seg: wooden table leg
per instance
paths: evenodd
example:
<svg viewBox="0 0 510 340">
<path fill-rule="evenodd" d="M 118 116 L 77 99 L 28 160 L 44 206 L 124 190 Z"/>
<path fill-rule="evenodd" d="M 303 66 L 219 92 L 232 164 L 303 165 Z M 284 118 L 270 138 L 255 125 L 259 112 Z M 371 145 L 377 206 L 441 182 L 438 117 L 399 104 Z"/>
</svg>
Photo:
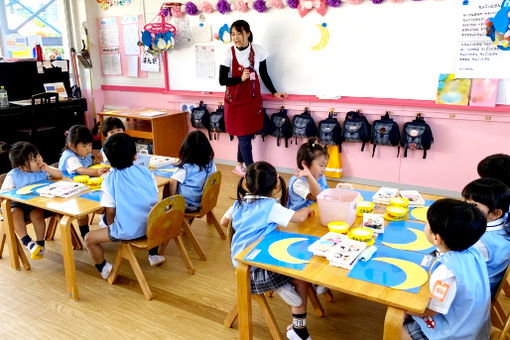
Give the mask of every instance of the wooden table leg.
<svg viewBox="0 0 510 340">
<path fill-rule="evenodd" d="M 390 306 L 388 306 L 384 324 L 384 329 L 383 340 L 389 340 L 400 339 L 405 315 L 405 311 L 401 309 Z"/>
<path fill-rule="evenodd" d="M 16 236 L 14 231 L 13 224 L 11 209 L 11 201 L 5 198 L 1 204 L 1 208 L 3 217 L 3 227 L 6 234 L 6 238 L 9 252 L 10 260 L 11 267 L 15 268 L 17 270 L 21 269 L 20 268 L 18 249 L 16 242 Z"/>
<path fill-rule="evenodd" d="M 63 216 L 60 220 L 59 227 L 61 232 L 62 244 L 62 249 L 65 271 L 66 280 L 67 288 L 69 296 L 75 300 L 79 298 L 78 290 L 74 257 L 72 244 L 71 237 L 71 233 L 72 223 L 73 218 L 69 216 Z"/>
<path fill-rule="evenodd" d="M 250 278 L 250 272 L 251 266 L 240 263 L 239 262 L 236 269 L 237 291 L 238 321 L 239 335 L 239 339 L 244 340 L 252 340 L 253 338 L 252 312 Z"/>
</svg>

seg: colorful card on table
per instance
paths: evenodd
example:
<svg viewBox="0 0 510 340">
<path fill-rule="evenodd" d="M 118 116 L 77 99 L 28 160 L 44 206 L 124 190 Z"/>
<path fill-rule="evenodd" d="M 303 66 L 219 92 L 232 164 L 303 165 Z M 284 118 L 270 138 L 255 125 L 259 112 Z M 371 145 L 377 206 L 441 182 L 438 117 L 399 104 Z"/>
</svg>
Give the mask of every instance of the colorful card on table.
<svg viewBox="0 0 510 340">
<path fill-rule="evenodd" d="M 436 104 L 463 105 L 468 105 L 471 85 L 471 79 L 455 78 L 455 74 L 440 74 L 438 84 L 437 95 L 436 100 Z"/>
<path fill-rule="evenodd" d="M 385 228 L 385 232 L 378 235 L 375 242 L 377 244 L 381 244 L 388 247 L 404 250 L 418 252 L 424 254 L 428 254 L 437 249 L 426 238 L 424 231 L 425 225 L 421 223 L 406 221 L 392 221 L 387 224 Z"/>
<path fill-rule="evenodd" d="M 86 192 L 78 197 L 82 198 L 98 202 L 102 201 L 101 200 L 101 193 L 102 193 L 101 189 L 97 189 Z"/>
<path fill-rule="evenodd" d="M 429 277 L 427 271 L 432 263 L 433 257 L 428 255 L 386 247 L 377 243 L 377 249 L 370 260 L 366 261 L 358 261 L 348 274 L 348 277 L 396 289 L 403 290 L 413 293 L 418 293 L 421 286 L 426 283 Z"/>
<path fill-rule="evenodd" d="M 35 189 L 54 183 L 54 182 L 48 180 L 44 180 L 24 187 L 11 190 L 2 193 L 2 196 L 3 195 L 10 198 L 27 200 L 40 196 L 36 191 Z"/>
<path fill-rule="evenodd" d="M 476 106 L 495 107 L 496 103 L 497 96 L 499 83 L 499 79 L 472 79 L 470 99 L 469 106 Z"/>
<path fill-rule="evenodd" d="M 307 235 L 283 232 L 275 230 L 264 237 L 257 245 L 244 259 L 249 261 L 261 263 L 283 267 L 298 270 L 303 270 L 313 255 L 307 248 L 320 238 L 318 237 Z"/>
</svg>

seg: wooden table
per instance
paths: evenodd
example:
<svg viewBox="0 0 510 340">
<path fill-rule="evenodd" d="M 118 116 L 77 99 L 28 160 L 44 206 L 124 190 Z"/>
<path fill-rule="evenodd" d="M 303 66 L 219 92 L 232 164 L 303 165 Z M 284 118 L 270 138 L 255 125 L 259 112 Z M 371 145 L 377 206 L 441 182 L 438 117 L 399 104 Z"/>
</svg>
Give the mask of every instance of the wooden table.
<svg viewBox="0 0 510 340">
<path fill-rule="evenodd" d="M 257 242 L 234 257 L 239 262 L 236 271 L 239 332 L 240 339 L 253 339 L 252 314 L 250 284 L 250 270 L 252 265 L 258 267 L 323 286 L 338 291 L 365 299 L 383 304 L 388 306 L 384 326 L 384 340 L 400 339 L 405 312 L 423 313 L 428 304 L 430 294 L 428 283 L 422 286 L 418 294 L 411 293 L 346 277 L 349 271 L 341 268 L 329 266 L 328 260 L 322 257 L 313 256 L 309 264 L 301 271 L 249 261 L 244 258 L 258 242 Z M 326 227 L 321 226 L 317 210 L 317 204 L 313 204 L 316 214 L 300 224 L 291 223 L 287 228 L 281 228 L 281 230 L 310 235 L 321 236 L 329 232 Z"/>
<path fill-rule="evenodd" d="M 99 202 L 79 197 L 79 195 L 69 198 L 48 198 L 39 196 L 29 199 L 13 198 L 0 194 L 2 200 L 1 207 L 3 218 L 3 229 L 6 234 L 6 238 L 9 251 L 10 261 L 11 266 L 17 270 L 21 269 L 19 259 L 21 258 L 24 264 L 25 269 L 29 270 L 30 266 L 23 249 L 15 233 L 12 220 L 11 205 L 11 201 L 15 201 L 53 212 L 62 216 L 59 223 L 62 240 L 62 250 L 68 295 L 76 301 L 79 297 L 71 235 L 71 222 L 76 219 L 97 211 L 102 208 Z M 170 182 L 169 178 L 155 176 L 158 188 L 163 187 Z"/>
<path fill-rule="evenodd" d="M 105 118 L 110 116 L 127 119 L 126 129 L 125 132 L 132 137 L 152 140 L 154 149 L 153 153 L 157 155 L 177 157 L 183 140 L 187 134 L 188 121 L 186 112 L 174 110 L 162 109 L 139 108 L 134 109 L 115 111 L 108 111 L 97 113 L 101 125 Z M 157 111 L 165 112 L 161 115 L 151 116 L 142 116 L 142 112 Z M 104 135 L 101 140 L 104 142 Z"/>
</svg>

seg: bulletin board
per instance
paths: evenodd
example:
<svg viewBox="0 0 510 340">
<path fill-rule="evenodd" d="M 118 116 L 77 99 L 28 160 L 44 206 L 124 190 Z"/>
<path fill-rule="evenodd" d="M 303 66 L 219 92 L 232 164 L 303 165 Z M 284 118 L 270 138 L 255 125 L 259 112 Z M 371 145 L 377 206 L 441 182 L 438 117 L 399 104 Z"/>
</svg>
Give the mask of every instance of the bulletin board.
<svg viewBox="0 0 510 340">
<path fill-rule="evenodd" d="M 290 94 L 313 95 L 325 98 L 336 98 L 340 96 L 435 100 L 439 73 L 455 73 L 461 17 L 458 12 L 463 1 L 429 1 L 394 3 L 388 0 L 376 6 L 370 0 L 358 5 L 344 3 L 338 8 L 328 8 L 325 16 L 321 16 L 313 10 L 301 19 L 296 9 L 271 9 L 262 14 L 252 10 L 245 13 L 237 11 L 224 15 L 217 12 L 207 14 L 204 24 L 211 25 L 213 33 L 217 33 L 222 25 L 229 24 L 238 19 L 249 21 L 254 37 L 254 43 L 261 45 L 269 51 L 268 70 L 276 89 Z M 175 90 L 186 90 L 220 92 L 225 88 L 219 85 L 217 73 L 214 79 L 199 78 L 196 74 L 196 55 L 193 46 L 177 48 L 169 53 L 169 63 L 170 89 Z M 215 68 L 217 72 L 226 51 L 230 48 L 229 44 L 213 39 L 207 44 L 215 48 Z M 321 41 L 321 30 L 319 26 L 325 24 L 330 36 L 325 47 L 316 51 L 310 48 Z M 191 28 L 200 24 L 198 17 L 186 16 Z M 510 88 L 505 82 L 500 82 L 500 89 Z M 498 102 L 506 102 L 503 94 Z"/>
</svg>

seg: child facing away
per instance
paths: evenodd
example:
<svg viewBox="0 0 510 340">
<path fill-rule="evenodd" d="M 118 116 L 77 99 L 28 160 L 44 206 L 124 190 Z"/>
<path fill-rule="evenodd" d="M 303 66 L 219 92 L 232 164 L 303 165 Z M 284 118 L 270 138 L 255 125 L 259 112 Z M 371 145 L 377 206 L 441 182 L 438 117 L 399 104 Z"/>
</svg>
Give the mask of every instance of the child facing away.
<svg viewBox="0 0 510 340">
<path fill-rule="evenodd" d="M 108 227 L 90 231 L 85 238 L 85 243 L 97 269 L 103 278 L 107 279 L 113 266 L 105 260 L 101 243 L 136 239 L 145 235 L 147 228 L 147 220 L 152 207 L 158 202 L 158 190 L 154 176 L 149 169 L 133 164 L 136 154 L 135 142 L 125 133 L 119 133 L 108 138 L 104 145 L 104 150 L 111 164 L 112 168 L 102 183 L 101 206 L 105 207 L 105 214 Z"/>
<path fill-rule="evenodd" d="M 468 202 L 476 204 L 479 209 L 485 214 L 488 223 L 485 232 L 481 237 L 479 241 L 475 243 L 474 247 L 478 249 L 486 261 L 491 291 L 491 297 L 494 298 L 506 270 L 510 262 L 510 227 L 508 223 L 508 212 L 510 204 L 510 189 L 502 182 L 496 179 L 487 177 L 475 180 L 469 183 L 462 191 L 462 195 Z"/>
<path fill-rule="evenodd" d="M 289 181 L 289 195 L 287 204 L 287 208 L 295 210 L 309 206 L 316 201 L 317 195 L 322 191 L 328 187 L 324 174 L 328 160 L 328 154 L 326 148 L 320 145 L 316 138 L 310 138 L 306 143 L 302 144 L 298 150 L 297 159 L 298 172 Z"/>
<path fill-rule="evenodd" d="M 489 177 L 497 179 L 502 182 L 510 188 L 510 155 L 499 153 L 501 154 L 495 154 L 488 156 L 479 162 L 477 169 L 478 174 L 482 178 Z"/>
<path fill-rule="evenodd" d="M 179 153 L 179 157 L 180 161 L 176 164 L 177 170 L 170 179 L 170 195 L 179 194 L 184 197 L 186 204 L 186 211 L 191 212 L 200 210 L 202 194 L 205 183 L 210 175 L 216 172 L 216 167 L 213 161 L 214 153 L 209 141 L 204 133 L 198 130 L 189 133 L 183 141 Z"/>
<path fill-rule="evenodd" d="M 106 168 L 90 169 L 88 168 L 94 163 L 92 157 L 92 149 L 93 137 L 90 131 L 87 127 L 80 125 L 74 125 L 69 130 L 66 139 L 66 146 L 60 158 L 58 166 L 59 168 L 66 176 L 73 177 L 77 175 L 100 176 L 109 170 Z M 88 216 L 85 216 L 77 219 L 81 235 L 83 239 L 89 231 Z"/>
<path fill-rule="evenodd" d="M 436 261 L 432 266 L 429 282 L 431 296 L 428 306 L 422 315 L 406 316 L 402 330 L 402 339 L 439 339 L 443 340 L 488 339 L 490 328 L 489 318 L 490 300 L 490 288 L 485 260 L 476 248 L 471 246 L 477 242 L 484 232 L 487 223 L 484 214 L 473 204 L 455 199 L 445 198 L 437 201 L 431 205 L 427 213 L 428 222 L 424 231 L 428 241 L 437 247 L 440 254 Z"/>
<path fill-rule="evenodd" d="M 101 125 L 101 131 L 105 139 L 106 139 L 112 135 L 119 133 L 124 133 L 125 131 L 125 127 L 123 123 L 119 118 L 115 117 L 106 117 Z M 107 158 L 105 153 L 104 152 L 103 147 L 100 151 L 102 158 L 102 163 L 105 164 L 109 164 L 108 158 Z"/>
<path fill-rule="evenodd" d="M 60 170 L 49 166 L 44 162 L 38 150 L 33 144 L 26 142 L 18 142 L 9 147 L 9 158 L 13 168 L 7 175 L 0 190 L 0 192 L 23 187 L 44 180 L 51 178 L 57 179 L 62 178 L 62 174 Z M 14 228 L 23 245 L 29 250 L 31 259 L 42 259 L 44 255 L 45 244 L 44 237 L 46 228 L 46 224 L 44 218 L 44 210 L 20 203 L 16 202 L 11 202 L 11 208 Z M 36 236 L 35 243 L 28 234 L 25 221 L 30 220 L 33 224 Z"/>
<path fill-rule="evenodd" d="M 289 222 L 304 222 L 308 216 L 314 214 L 312 210 L 306 207 L 296 211 L 283 207 L 272 195 L 277 188 L 279 178 L 282 193 L 281 202 L 285 201 L 286 189 L 284 180 L 277 174 L 276 170 L 271 164 L 262 161 L 251 164 L 247 169 L 245 177 L 240 180 L 237 189 L 237 199 L 233 205 L 222 218 L 220 224 L 225 227 L 231 221 L 235 233 L 232 238 L 231 249 L 231 256 L 234 267 L 237 267 L 237 263 L 234 259 L 237 254 L 256 241 L 276 229 L 277 225 L 287 226 Z M 275 290 L 285 302 L 292 306 L 293 322 L 287 331 L 287 337 L 292 340 L 310 339 L 306 325 L 307 287 L 308 283 L 259 268 L 252 267 L 251 276 L 251 294 L 262 294 L 267 291 Z"/>
</svg>

